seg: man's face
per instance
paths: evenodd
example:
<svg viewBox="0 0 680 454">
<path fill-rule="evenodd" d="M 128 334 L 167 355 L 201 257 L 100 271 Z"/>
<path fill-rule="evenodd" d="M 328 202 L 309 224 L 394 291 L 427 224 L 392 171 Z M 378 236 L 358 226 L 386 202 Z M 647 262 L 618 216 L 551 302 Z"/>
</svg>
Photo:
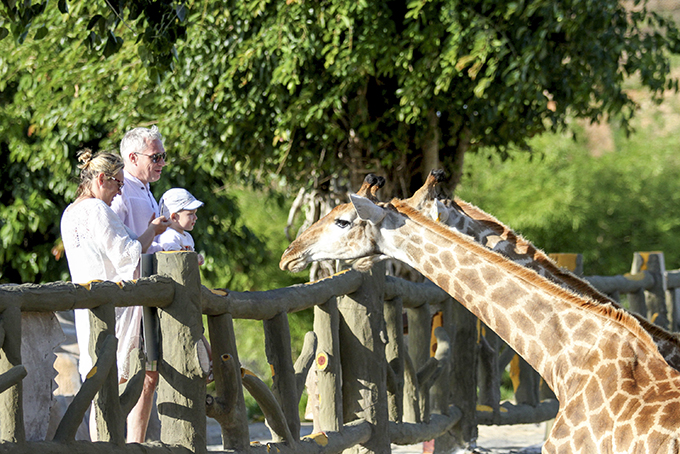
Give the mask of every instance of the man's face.
<svg viewBox="0 0 680 454">
<path fill-rule="evenodd" d="M 127 171 L 144 183 L 149 183 L 158 181 L 161 176 L 162 168 L 166 165 L 165 158 L 165 151 L 162 143 L 159 139 L 147 143 L 147 148 L 139 153 L 130 154 L 125 170 Z"/>
</svg>

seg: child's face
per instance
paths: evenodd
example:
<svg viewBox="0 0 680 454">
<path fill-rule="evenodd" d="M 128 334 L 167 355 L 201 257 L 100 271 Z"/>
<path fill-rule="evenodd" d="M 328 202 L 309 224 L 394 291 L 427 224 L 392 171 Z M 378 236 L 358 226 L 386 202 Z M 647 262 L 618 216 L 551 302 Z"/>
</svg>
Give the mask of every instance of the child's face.
<svg viewBox="0 0 680 454">
<path fill-rule="evenodd" d="M 196 210 L 183 210 L 177 213 L 172 214 L 173 221 L 177 223 L 178 227 L 185 231 L 191 231 L 195 224 L 197 219 Z"/>
</svg>

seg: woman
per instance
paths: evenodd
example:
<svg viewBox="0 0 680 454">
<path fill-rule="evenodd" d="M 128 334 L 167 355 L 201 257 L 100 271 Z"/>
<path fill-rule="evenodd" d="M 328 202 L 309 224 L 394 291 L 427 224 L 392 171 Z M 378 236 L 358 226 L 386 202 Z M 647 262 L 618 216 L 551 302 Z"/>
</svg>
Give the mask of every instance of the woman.
<svg viewBox="0 0 680 454">
<path fill-rule="evenodd" d="M 126 227 L 110 207 L 114 197 L 119 194 L 124 183 L 123 160 L 116 154 L 105 152 L 94 154 L 87 148 L 79 153 L 80 182 L 76 194 L 76 200 L 65 209 L 61 222 L 61 233 L 72 281 L 80 284 L 95 280 L 108 280 L 117 282 L 136 278 L 142 253 L 150 246 L 155 236 L 164 232 L 170 223 L 163 216 L 152 220 L 146 231 L 137 237 Z M 138 344 L 137 340 L 121 334 L 123 329 L 130 328 L 120 319 L 141 321 L 141 307 L 116 308 L 116 335 L 119 339 L 118 350 L 119 369 L 126 364 L 129 351 Z M 79 372 L 84 379 L 93 365 L 89 352 L 89 310 L 79 308 L 75 313 L 76 332 L 80 353 Z M 139 317 L 129 317 L 129 311 L 139 311 Z"/>
</svg>

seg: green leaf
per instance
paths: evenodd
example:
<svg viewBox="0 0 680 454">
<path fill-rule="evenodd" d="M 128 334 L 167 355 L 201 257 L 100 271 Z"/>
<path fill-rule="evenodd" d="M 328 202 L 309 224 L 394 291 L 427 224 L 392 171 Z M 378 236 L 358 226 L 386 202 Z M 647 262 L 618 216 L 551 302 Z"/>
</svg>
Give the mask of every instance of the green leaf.
<svg viewBox="0 0 680 454">
<path fill-rule="evenodd" d="M 116 53 L 122 44 L 113 33 L 109 31 L 103 53 L 106 58 L 107 58 Z"/>
<path fill-rule="evenodd" d="M 40 26 L 42 27 L 38 28 L 35 34 L 35 38 L 36 40 L 40 40 L 44 38 L 48 34 L 48 30 L 46 26 Z"/>
<path fill-rule="evenodd" d="M 68 7 L 67 1 L 65 0 L 59 0 L 58 3 L 58 7 L 59 11 L 63 14 L 67 14 L 69 10 Z"/>
<path fill-rule="evenodd" d="M 97 14 L 93 16 L 88 23 L 87 27 L 87 30 L 92 30 L 93 27 L 101 20 L 103 20 L 103 16 L 101 14 Z"/>
<path fill-rule="evenodd" d="M 0 27 L 0 41 L 9 35 L 9 30 L 4 27 Z"/>
</svg>

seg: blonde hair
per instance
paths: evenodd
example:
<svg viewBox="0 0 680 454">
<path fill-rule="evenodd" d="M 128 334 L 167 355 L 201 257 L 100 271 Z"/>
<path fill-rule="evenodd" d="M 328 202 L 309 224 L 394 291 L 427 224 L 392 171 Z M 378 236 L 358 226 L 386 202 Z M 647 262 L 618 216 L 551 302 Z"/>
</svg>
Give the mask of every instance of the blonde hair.
<svg viewBox="0 0 680 454">
<path fill-rule="evenodd" d="M 124 168 L 124 163 L 119 155 L 109 152 L 99 152 L 94 154 L 88 147 L 78 152 L 77 158 L 80 163 L 78 167 L 80 170 L 80 179 L 76 194 L 76 198 L 80 197 L 83 193 L 87 192 L 92 181 L 102 172 L 108 178 L 112 178 Z"/>
</svg>

